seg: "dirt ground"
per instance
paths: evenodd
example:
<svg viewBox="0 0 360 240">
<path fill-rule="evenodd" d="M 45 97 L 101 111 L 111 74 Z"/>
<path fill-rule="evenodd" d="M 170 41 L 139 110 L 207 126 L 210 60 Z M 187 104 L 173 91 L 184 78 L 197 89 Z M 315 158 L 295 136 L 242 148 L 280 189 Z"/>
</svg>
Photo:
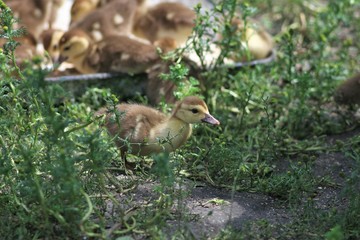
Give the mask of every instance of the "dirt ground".
<svg viewBox="0 0 360 240">
<path fill-rule="evenodd" d="M 221 230 L 230 225 L 235 229 L 240 230 L 250 221 L 266 220 L 269 224 L 285 224 L 290 223 L 294 220 L 293 209 L 289 209 L 282 200 L 264 194 L 244 192 L 233 192 L 227 189 L 216 188 L 204 183 L 195 182 L 185 179 L 183 185 L 177 187 L 188 193 L 184 198 L 177 201 L 177 205 L 174 209 L 174 214 L 180 207 L 182 214 L 188 216 L 184 222 L 184 216 L 167 221 L 167 232 L 170 239 L 172 234 L 179 226 L 186 227 L 195 239 L 211 239 L 219 234 Z M 316 194 L 313 199 L 316 207 L 323 210 L 335 209 L 340 210 L 346 206 L 346 199 L 343 198 L 342 192 L 345 182 L 344 176 L 351 174 L 354 162 L 342 153 L 338 152 L 321 153 L 314 162 L 313 169 L 314 176 L 319 177 L 328 176 L 335 185 L 331 187 L 318 187 Z M 132 207 L 135 205 L 139 207 L 145 205 L 158 198 L 153 190 L 159 183 L 155 181 L 144 183 L 138 186 L 132 194 Z M 353 131 L 328 137 L 327 141 L 329 148 L 338 140 L 345 140 L 359 134 L 360 128 Z M 285 161 L 277 171 L 285 171 L 289 163 Z M 144 236 L 138 235 L 134 239 L 144 239 Z M 299 210 L 303 207 L 300 203 Z M 119 195 L 119 199 L 124 196 Z"/>
</svg>

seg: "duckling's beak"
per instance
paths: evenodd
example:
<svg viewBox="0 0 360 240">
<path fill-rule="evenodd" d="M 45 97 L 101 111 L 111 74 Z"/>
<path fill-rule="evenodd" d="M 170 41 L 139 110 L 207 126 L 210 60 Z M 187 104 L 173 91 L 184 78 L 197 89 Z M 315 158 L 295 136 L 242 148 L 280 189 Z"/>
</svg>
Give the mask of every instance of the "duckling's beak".
<svg viewBox="0 0 360 240">
<path fill-rule="evenodd" d="M 57 60 L 56 63 L 60 65 L 62 63 L 66 61 L 68 57 L 67 57 L 60 55 Z"/>
<path fill-rule="evenodd" d="M 204 122 L 214 125 L 220 125 L 220 122 L 215 118 L 211 115 L 209 114 L 205 114 L 205 118 L 201 119 L 202 122 Z"/>
</svg>

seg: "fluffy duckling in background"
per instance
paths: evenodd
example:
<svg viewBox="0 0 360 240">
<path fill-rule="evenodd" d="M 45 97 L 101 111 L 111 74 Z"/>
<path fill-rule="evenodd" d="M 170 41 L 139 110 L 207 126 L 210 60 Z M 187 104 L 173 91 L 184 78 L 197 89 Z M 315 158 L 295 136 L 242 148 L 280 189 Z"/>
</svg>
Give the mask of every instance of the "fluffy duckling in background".
<svg viewBox="0 0 360 240">
<path fill-rule="evenodd" d="M 85 74 L 103 72 L 117 72 L 133 74 L 144 72 L 149 67 L 155 63 L 159 58 L 155 47 L 130 38 L 126 36 L 111 36 L 98 43 L 94 43 L 84 31 L 77 29 L 72 29 L 64 34 L 60 40 L 59 48 L 60 50 L 60 62 L 65 61 L 74 65 L 75 68 L 81 73 Z"/>
<path fill-rule="evenodd" d="M 158 62 L 152 66 L 146 71 L 147 75 L 147 82 L 145 90 L 148 99 L 150 104 L 155 105 L 159 104 L 163 100 L 168 103 L 175 103 L 176 99 L 173 92 L 177 89 L 177 84 L 173 81 L 161 79 L 161 75 L 169 72 L 170 67 L 174 62 L 170 60 L 164 60 Z M 163 38 L 154 42 L 154 46 L 160 49 L 161 54 L 166 54 L 176 49 L 177 48 L 176 41 L 172 38 Z M 188 59 L 184 57 L 183 61 L 184 62 Z"/>
<path fill-rule="evenodd" d="M 138 1 L 130 0 L 113 0 L 102 7 L 93 11 L 84 17 L 80 20 L 71 25 L 71 29 L 75 28 L 80 29 L 88 33 L 91 38 L 96 42 L 98 42 L 109 36 L 114 35 L 127 35 L 131 34 L 134 19 L 137 9 L 141 7 L 138 5 Z"/>
<path fill-rule="evenodd" d="M 360 104 L 360 74 L 357 74 L 344 82 L 336 89 L 334 98 L 337 103 L 340 104 Z"/>
<path fill-rule="evenodd" d="M 82 19 L 95 10 L 102 7 L 111 2 L 116 1 L 122 2 L 124 4 L 135 3 L 139 6 L 138 10 L 140 11 L 143 8 L 145 8 L 145 4 L 146 0 L 74 0 L 74 1 L 71 8 L 71 17 L 70 24 L 72 24 L 82 20 Z"/>
<path fill-rule="evenodd" d="M 59 48 L 59 44 L 60 40 L 64 33 L 64 31 L 56 29 L 47 29 L 49 30 L 45 30 L 41 35 L 41 40 L 43 44 L 44 48 L 44 49 L 49 55 L 51 59 L 52 63 L 54 63 L 58 61 L 60 54 Z"/>
<path fill-rule="evenodd" d="M 161 74 L 169 72 L 169 66 L 172 64 L 167 62 L 163 61 L 154 65 L 147 70 L 147 79 L 145 91 L 148 100 L 151 105 L 157 105 L 163 100 L 168 103 L 176 103 L 176 97 L 174 96 L 174 92 L 176 89 L 176 83 L 173 81 L 165 80 L 160 77 Z"/>
<path fill-rule="evenodd" d="M 173 60 L 168 59 L 157 63 L 150 67 L 147 71 L 147 76 L 146 95 L 148 99 L 150 104 L 155 105 L 159 104 L 163 100 L 168 103 L 175 103 L 176 99 L 174 95 L 174 91 L 176 90 L 178 84 L 173 81 L 161 79 L 161 75 L 170 71 L 170 66 L 174 64 Z M 164 37 L 154 42 L 154 46 L 160 48 L 162 54 L 166 54 L 174 50 L 178 47 L 175 39 L 168 37 Z M 198 64 L 186 56 L 182 56 L 182 64 L 186 65 L 189 70 L 189 76 L 196 77 L 194 78 L 199 79 L 201 83 L 200 69 Z M 184 82 L 188 81 L 188 79 L 181 80 Z M 200 83 L 200 87 L 204 87 Z"/>
<path fill-rule="evenodd" d="M 274 48 L 274 44 L 272 36 L 264 29 L 260 27 L 255 26 L 255 22 L 249 21 L 245 27 L 243 20 L 239 18 L 235 18 L 232 23 L 233 27 L 235 27 L 237 32 L 238 30 L 241 35 L 241 43 L 244 48 L 249 50 L 252 59 L 250 59 L 246 56 L 239 56 L 233 55 L 233 60 L 239 62 L 247 61 L 255 59 L 263 59 L 269 56 Z"/>
<path fill-rule="evenodd" d="M 150 67 L 147 71 L 147 84 L 145 89 L 147 98 L 148 98 L 150 104 L 155 105 L 159 104 L 163 100 L 168 103 L 176 103 L 176 97 L 174 96 L 174 92 L 177 88 L 180 83 L 169 80 L 162 79 L 161 75 L 165 73 L 169 73 L 170 67 L 175 63 L 172 61 L 162 61 Z M 188 58 L 184 56 L 182 59 L 182 64 L 184 64 L 189 70 L 188 76 L 192 76 L 200 81 L 200 87 L 203 88 L 201 77 L 199 73 L 201 72 L 199 67 L 197 63 Z M 187 78 L 183 78 L 181 82 L 186 84 Z"/>
<path fill-rule="evenodd" d="M 165 3 L 160 3 L 150 8 L 145 12 L 136 16 L 135 24 L 133 29 L 133 33 L 138 37 L 146 39 L 153 43 L 157 40 L 162 38 L 169 37 L 175 39 L 177 47 L 185 43 L 190 35 L 195 24 L 196 15 L 194 11 L 186 6 L 180 3 L 172 2 L 163 2 Z"/>
<path fill-rule="evenodd" d="M 45 0 L 13 0 L 6 3 L 10 7 L 14 13 L 14 17 L 19 19 L 19 26 L 14 26 L 14 28 L 18 28 L 23 25 L 29 33 L 33 35 L 38 40 L 43 30 L 47 28 L 49 23 L 50 17 L 53 1 Z"/>
<path fill-rule="evenodd" d="M 199 98 L 194 96 L 189 96 L 178 102 L 173 110 L 172 114 L 168 116 L 161 112 L 152 108 L 146 106 L 135 104 L 123 104 L 117 105 L 116 109 L 120 120 L 116 121 L 115 113 L 106 113 L 107 109 L 100 109 L 97 115 L 106 114 L 106 126 L 111 135 L 118 136 L 117 144 L 121 151 L 122 158 L 126 160 L 126 152 L 142 156 L 163 152 L 172 152 L 184 144 L 191 135 L 192 131 L 192 124 L 205 122 L 214 125 L 218 125 L 221 123 L 211 115 L 205 102 Z"/>
</svg>

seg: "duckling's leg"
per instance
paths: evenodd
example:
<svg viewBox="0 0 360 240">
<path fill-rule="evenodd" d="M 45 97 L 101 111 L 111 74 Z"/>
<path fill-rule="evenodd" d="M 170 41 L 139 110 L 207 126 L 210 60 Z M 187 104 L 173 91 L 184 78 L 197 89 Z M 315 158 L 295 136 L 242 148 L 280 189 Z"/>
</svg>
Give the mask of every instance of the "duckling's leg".
<svg viewBox="0 0 360 240">
<path fill-rule="evenodd" d="M 121 158 L 125 163 L 126 161 L 126 151 L 125 150 L 121 150 Z"/>
</svg>

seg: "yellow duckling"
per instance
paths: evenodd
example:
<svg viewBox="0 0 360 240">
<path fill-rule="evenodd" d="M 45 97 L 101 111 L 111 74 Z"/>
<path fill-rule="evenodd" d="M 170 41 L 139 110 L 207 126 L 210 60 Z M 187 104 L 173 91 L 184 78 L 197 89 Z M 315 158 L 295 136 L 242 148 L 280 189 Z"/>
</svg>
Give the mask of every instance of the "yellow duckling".
<svg viewBox="0 0 360 240">
<path fill-rule="evenodd" d="M 218 125 L 221 123 L 211 115 L 205 102 L 199 98 L 194 96 L 188 96 L 176 104 L 171 115 L 168 116 L 161 112 L 152 108 L 146 106 L 135 104 L 123 104 L 117 105 L 116 109 L 119 114 L 119 119 L 118 123 L 114 113 L 106 113 L 106 109 L 100 109 L 97 115 L 106 114 L 106 126 L 111 135 L 118 136 L 117 144 L 121 151 L 122 158 L 126 160 L 126 153 L 129 152 L 140 156 L 149 155 L 162 152 L 171 152 L 183 145 L 191 135 L 192 131 L 192 124 L 204 122 L 214 125 Z"/>
<path fill-rule="evenodd" d="M 84 31 L 77 29 L 72 29 L 64 34 L 60 40 L 59 48 L 60 50 L 60 56 L 59 61 L 61 62 L 65 61 L 74 65 L 75 68 L 81 73 L 85 74 L 103 72 L 117 72 L 133 74 L 145 72 L 145 70 L 156 62 L 159 58 L 155 46 L 138 41 L 125 36 L 118 35 L 108 37 L 97 43 L 94 43 Z"/>
<path fill-rule="evenodd" d="M 260 27 L 255 27 L 255 23 L 249 22 L 246 27 L 243 22 L 240 18 L 235 18 L 232 23 L 233 26 L 236 27 L 237 31 L 240 31 L 242 35 L 241 43 L 245 49 L 248 49 L 251 55 L 255 59 L 263 59 L 267 57 L 271 54 L 273 47 L 274 49 L 274 44 L 272 36 L 264 29 Z M 247 61 L 251 60 L 244 56 L 240 59 L 235 56 L 235 61 Z"/>
<path fill-rule="evenodd" d="M 243 49 L 247 49 L 249 54 L 244 54 L 244 51 L 239 52 L 232 52 L 229 57 L 232 61 L 239 62 L 244 62 L 248 61 L 264 59 L 270 56 L 274 47 L 274 42 L 272 36 L 262 27 L 252 19 L 248 19 L 246 26 L 243 20 L 239 17 L 232 19 L 231 25 L 235 34 L 240 37 L 239 42 Z M 219 34 L 215 38 L 215 42 L 223 39 L 223 35 Z M 219 53 L 215 54 L 218 55 Z"/>
</svg>

